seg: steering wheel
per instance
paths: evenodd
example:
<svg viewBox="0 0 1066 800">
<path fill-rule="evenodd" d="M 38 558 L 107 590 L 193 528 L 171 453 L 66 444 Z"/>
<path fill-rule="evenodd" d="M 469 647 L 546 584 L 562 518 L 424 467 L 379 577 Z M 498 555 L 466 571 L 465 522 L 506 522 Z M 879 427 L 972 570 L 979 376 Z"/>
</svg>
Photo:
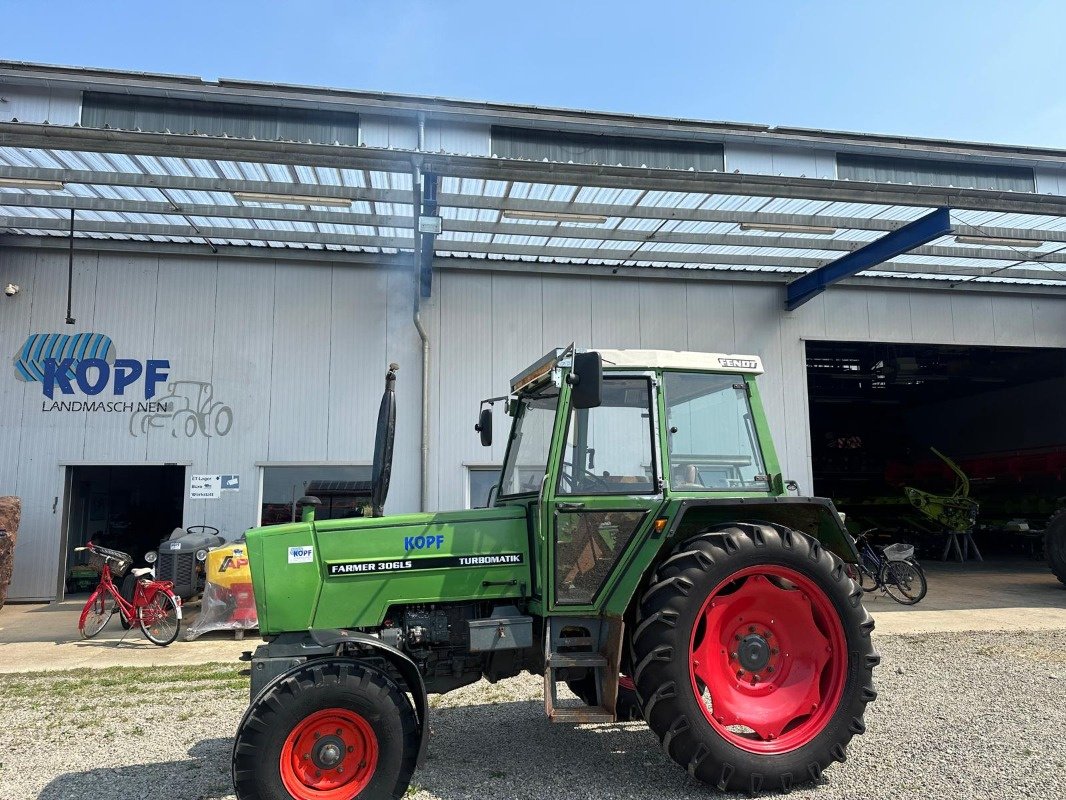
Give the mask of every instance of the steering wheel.
<svg viewBox="0 0 1066 800">
<path fill-rule="evenodd" d="M 574 475 L 574 465 L 570 462 L 562 461 L 561 465 L 564 469 L 560 471 L 560 476 L 569 486 L 571 493 L 580 493 L 584 487 L 578 488 Z M 609 491 L 611 487 L 602 477 L 597 475 L 584 467 L 582 481 L 588 481 L 589 485 L 594 489 L 598 489 L 602 491 Z M 569 468 L 570 472 L 565 471 L 565 468 Z"/>
<path fill-rule="evenodd" d="M 220 530 L 215 527 L 207 525 L 198 525 L 194 526 L 189 526 L 186 530 L 187 533 L 192 533 L 197 530 L 201 531 L 203 533 L 211 532 L 211 535 L 220 535 Z"/>
</svg>

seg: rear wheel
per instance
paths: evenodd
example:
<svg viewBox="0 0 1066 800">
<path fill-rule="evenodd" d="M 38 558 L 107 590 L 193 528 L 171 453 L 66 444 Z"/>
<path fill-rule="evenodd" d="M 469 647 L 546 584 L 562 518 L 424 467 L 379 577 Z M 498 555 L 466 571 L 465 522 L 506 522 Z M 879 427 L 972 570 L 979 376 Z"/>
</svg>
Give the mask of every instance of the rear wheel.
<svg viewBox="0 0 1066 800">
<path fill-rule="evenodd" d="M 927 582 L 923 571 L 917 563 L 911 560 L 905 561 L 886 561 L 882 568 L 880 580 L 886 592 L 896 601 L 905 605 L 914 605 L 925 597 L 927 590 Z"/>
<path fill-rule="evenodd" d="M 795 783 L 818 779 L 832 761 L 843 761 L 848 740 L 865 730 L 862 716 L 867 703 L 875 698 L 871 672 L 879 661 L 869 637 L 874 623 L 862 606 L 862 590 L 846 575 L 843 563 L 810 537 L 782 526 L 735 524 L 702 534 L 681 545 L 657 570 L 641 602 L 632 639 L 634 678 L 645 719 L 661 740 L 666 753 L 697 779 L 730 791 L 790 790 Z"/>
<path fill-rule="evenodd" d="M 147 639 L 158 646 L 167 646 L 177 638 L 180 628 L 180 618 L 178 614 L 178 605 L 174 597 L 169 592 L 157 591 L 151 600 L 139 609 L 139 622 L 142 632 Z"/>
<path fill-rule="evenodd" d="M 115 604 L 109 593 L 98 587 L 92 594 L 84 607 L 79 620 L 79 631 L 84 638 L 91 638 L 95 636 L 105 627 L 115 610 Z"/>
<path fill-rule="evenodd" d="M 408 698 L 387 674 L 366 664 L 344 658 L 312 661 L 267 686 L 253 701 L 238 728 L 233 754 L 233 778 L 238 800 L 335 800 L 400 798 L 406 791 L 415 767 L 419 747 L 416 716 Z"/>
<path fill-rule="evenodd" d="M 1066 508 L 1055 513 L 1048 522 L 1045 534 L 1045 552 L 1052 572 L 1061 583 L 1066 584 Z"/>
</svg>

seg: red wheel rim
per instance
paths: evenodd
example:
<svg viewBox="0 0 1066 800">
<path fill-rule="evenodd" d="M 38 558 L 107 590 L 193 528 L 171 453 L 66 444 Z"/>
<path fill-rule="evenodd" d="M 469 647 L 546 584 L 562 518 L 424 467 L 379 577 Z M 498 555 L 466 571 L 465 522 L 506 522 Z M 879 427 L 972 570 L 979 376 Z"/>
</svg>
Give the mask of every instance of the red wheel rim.
<svg viewBox="0 0 1066 800">
<path fill-rule="evenodd" d="M 828 596 L 808 577 L 786 566 L 763 565 L 740 570 L 718 585 L 708 596 L 694 624 L 690 645 L 690 672 L 692 688 L 710 725 L 726 740 L 744 750 L 764 754 L 789 752 L 808 743 L 823 730 L 839 704 L 847 674 L 847 652 L 843 626 Z"/>
<path fill-rule="evenodd" d="M 359 794 L 369 783 L 375 771 L 379 753 L 377 738 L 367 720 L 355 712 L 340 708 L 328 708 L 307 716 L 293 728 L 283 744 L 280 759 L 280 772 L 283 784 L 290 795 L 298 800 L 349 800 Z"/>
</svg>

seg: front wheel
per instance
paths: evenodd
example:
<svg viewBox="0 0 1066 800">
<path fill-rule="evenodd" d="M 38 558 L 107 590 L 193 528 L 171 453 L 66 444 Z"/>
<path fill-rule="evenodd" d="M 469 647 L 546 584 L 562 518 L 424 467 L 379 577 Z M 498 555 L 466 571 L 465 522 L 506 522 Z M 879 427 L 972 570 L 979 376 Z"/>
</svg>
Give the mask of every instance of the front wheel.
<svg viewBox="0 0 1066 800">
<path fill-rule="evenodd" d="M 284 797 L 299 800 L 374 800 L 404 796 L 414 770 L 419 746 L 416 716 L 409 700 L 396 683 L 381 670 L 359 661 L 334 658 L 314 660 L 272 682 L 253 700 L 238 728 L 233 753 L 233 780 L 238 800 L 277 800 Z"/>
<path fill-rule="evenodd" d="M 141 631 L 148 640 L 159 646 L 167 646 L 177 638 L 180 628 L 180 617 L 178 604 L 173 595 L 161 590 L 157 590 L 152 599 L 138 609 Z"/>
<path fill-rule="evenodd" d="M 905 561 L 886 561 L 882 568 L 880 580 L 887 594 L 902 605 L 914 605 L 924 598 L 927 592 L 927 583 L 924 572 L 916 562 L 910 559 Z"/>
<path fill-rule="evenodd" d="M 819 779 L 825 767 L 845 759 L 845 748 L 853 735 L 864 732 L 863 711 L 875 697 L 871 671 L 880 662 L 871 642 L 872 620 L 862 605 L 862 590 L 846 574 L 844 564 L 809 536 L 778 525 L 739 523 L 706 532 L 682 544 L 658 568 L 641 600 L 631 644 L 634 677 L 644 716 L 669 756 L 697 779 L 728 791 L 790 790 L 795 783 Z"/>
<path fill-rule="evenodd" d="M 92 594 L 84 607 L 79 620 L 79 631 L 84 638 L 91 638 L 96 636 L 105 626 L 115 611 L 115 603 L 107 592 L 99 586 Z"/>
</svg>

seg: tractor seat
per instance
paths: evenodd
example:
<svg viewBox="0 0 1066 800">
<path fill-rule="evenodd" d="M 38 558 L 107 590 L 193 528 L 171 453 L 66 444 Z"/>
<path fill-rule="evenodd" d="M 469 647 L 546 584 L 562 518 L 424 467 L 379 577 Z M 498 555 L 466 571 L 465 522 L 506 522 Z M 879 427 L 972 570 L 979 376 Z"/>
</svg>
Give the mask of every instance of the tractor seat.
<svg viewBox="0 0 1066 800">
<path fill-rule="evenodd" d="M 135 568 L 130 570 L 130 574 L 137 578 L 143 577 L 149 575 L 152 571 L 152 569 L 148 567 L 142 568 Z"/>
</svg>

